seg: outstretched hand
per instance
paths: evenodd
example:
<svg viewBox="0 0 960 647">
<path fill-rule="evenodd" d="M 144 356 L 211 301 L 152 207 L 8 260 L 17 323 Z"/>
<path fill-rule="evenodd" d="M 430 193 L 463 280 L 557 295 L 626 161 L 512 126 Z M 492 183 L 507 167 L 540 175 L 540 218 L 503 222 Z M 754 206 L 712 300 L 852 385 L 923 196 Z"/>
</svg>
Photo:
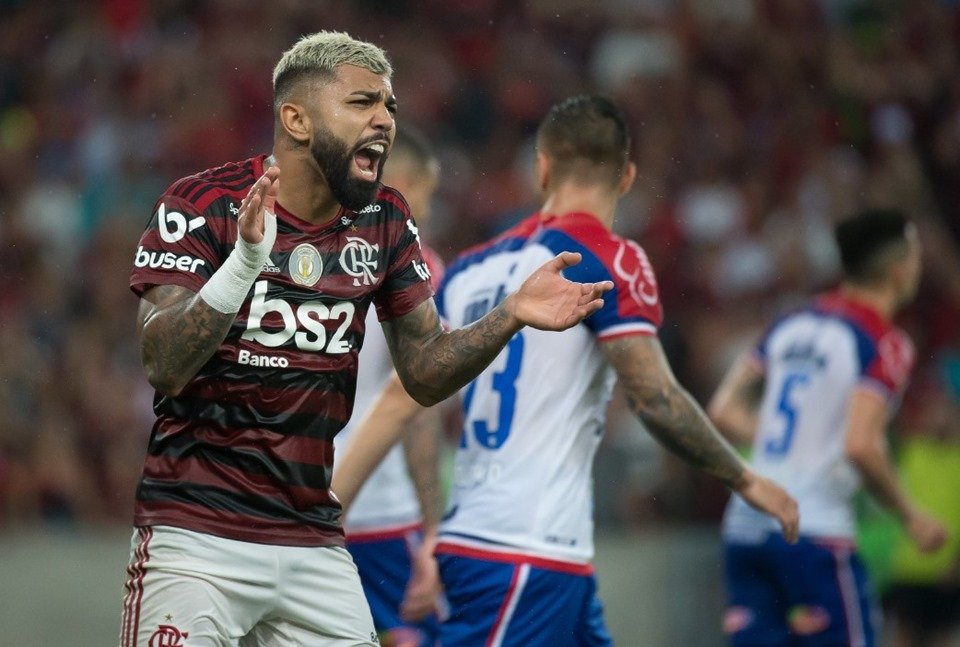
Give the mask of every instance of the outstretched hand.
<svg viewBox="0 0 960 647">
<path fill-rule="evenodd" d="M 749 505 L 776 518 L 781 526 L 784 538 L 790 543 L 796 543 L 799 537 L 799 514 L 797 502 L 783 489 L 774 482 L 755 473 L 748 471 L 738 493 Z"/>
<path fill-rule="evenodd" d="M 568 280 L 561 275 L 563 269 L 576 265 L 581 261 L 581 253 L 563 252 L 540 267 L 527 278 L 516 292 L 508 296 L 505 304 L 508 310 L 520 324 L 543 330 L 559 331 L 572 327 L 603 306 L 603 294 L 613 288 L 611 280 L 595 283 L 579 283 Z"/>
<path fill-rule="evenodd" d="M 239 233 L 243 240 L 254 245 L 261 243 L 264 239 L 265 233 L 269 234 L 267 220 L 274 217 L 272 214 L 275 208 L 279 187 L 279 181 L 280 169 L 275 166 L 267 169 L 264 173 L 252 186 L 240 204 L 238 215 L 238 221 Z"/>
</svg>

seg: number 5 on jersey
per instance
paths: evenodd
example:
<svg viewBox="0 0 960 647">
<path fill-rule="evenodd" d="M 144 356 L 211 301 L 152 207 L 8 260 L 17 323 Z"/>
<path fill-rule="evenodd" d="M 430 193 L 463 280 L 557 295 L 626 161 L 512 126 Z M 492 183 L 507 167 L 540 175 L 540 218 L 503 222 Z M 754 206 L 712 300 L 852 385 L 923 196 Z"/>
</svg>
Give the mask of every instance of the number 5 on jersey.
<svg viewBox="0 0 960 647">
<path fill-rule="evenodd" d="M 787 454 L 791 446 L 797 423 L 797 408 L 794 403 L 795 394 L 798 388 L 804 387 L 809 383 L 810 377 L 807 373 L 790 373 L 784 380 L 781 388 L 777 406 L 777 411 L 784 424 L 780 434 L 775 438 L 768 439 L 764 445 L 765 454 L 772 457 L 781 457 Z"/>
</svg>

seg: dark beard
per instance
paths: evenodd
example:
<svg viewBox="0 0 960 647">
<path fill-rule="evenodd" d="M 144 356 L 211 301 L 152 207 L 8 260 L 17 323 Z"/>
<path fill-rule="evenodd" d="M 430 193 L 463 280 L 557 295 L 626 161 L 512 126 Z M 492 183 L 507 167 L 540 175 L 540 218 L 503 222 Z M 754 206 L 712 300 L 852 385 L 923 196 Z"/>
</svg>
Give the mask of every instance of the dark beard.
<svg viewBox="0 0 960 647">
<path fill-rule="evenodd" d="M 357 212 L 374 202 L 380 184 L 378 180 L 368 181 L 350 177 L 350 167 L 355 151 L 349 151 L 345 142 L 337 137 L 324 126 L 320 125 L 315 132 L 311 148 L 311 153 L 320 168 L 335 199 L 346 209 Z M 376 177 L 379 178 L 385 158 L 381 158 L 378 164 Z"/>
</svg>

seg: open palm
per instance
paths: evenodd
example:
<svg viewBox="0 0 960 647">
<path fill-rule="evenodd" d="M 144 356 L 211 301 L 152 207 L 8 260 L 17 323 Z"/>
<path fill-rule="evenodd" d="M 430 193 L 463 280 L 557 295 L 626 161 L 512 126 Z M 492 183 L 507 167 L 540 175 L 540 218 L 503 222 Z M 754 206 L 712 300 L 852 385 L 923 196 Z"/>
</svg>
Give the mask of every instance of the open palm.
<svg viewBox="0 0 960 647">
<path fill-rule="evenodd" d="M 586 283 L 572 282 L 561 275 L 563 269 L 579 264 L 581 257 L 579 253 L 563 252 L 540 267 L 527 278 L 514 295 L 514 315 L 522 324 L 542 330 L 560 331 L 572 327 L 603 306 L 602 295 L 614 287 L 612 282 Z"/>
</svg>

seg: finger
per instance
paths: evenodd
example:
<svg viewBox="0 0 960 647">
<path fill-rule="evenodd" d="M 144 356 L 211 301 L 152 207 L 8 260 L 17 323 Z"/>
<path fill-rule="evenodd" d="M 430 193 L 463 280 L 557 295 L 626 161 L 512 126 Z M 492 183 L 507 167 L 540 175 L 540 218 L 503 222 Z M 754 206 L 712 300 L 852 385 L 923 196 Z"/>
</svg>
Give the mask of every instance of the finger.
<svg viewBox="0 0 960 647">
<path fill-rule="evenodd" d="M 564 329 L 575 325 L 590 315 L 599 310 L 603 307 L 604 303 L 603 299 L 595 299 L 585 304 L 581 305 L 574 309 L 573 313 L 564 321 L 563 325 Z"/>
<path fill-rule="evenodd" d="M 252 195 L 248 203 L 248 209 L 247 213 L 251 216 L 255 216 L 259 211 L 261 204 L 262 199 L 259 193 Z"/>
<path fill-rule="evenodd" d="M 265 209 L 273 211 L 276 203 L 279 191 L 279 169 L 269 169 L 277 172 L 269 178 L 270 182 L 266 188 L 263 203 Z"/>
<path fill-rule="evenodd" d="M 260 196 L 262 198 L 267 192 L 267 191 L 273 182 L 266 174 L 257 179 L 257 180 L 253 185 L 248 196 L 252 199 L 253 196 Z"/>
<path fill-rule="evenodd" d="M 598 292 L 598 296 L 611 290 L 614 288 L 614 283 L 611 281 L 603 281 L 595 284 L 595 288 Z"/>
<path fill-rule="evenodd" d="M 574 266 L 580 262 L 582 258 L 582 254 L 575 252 L 560 252 L 553 260 L 548 262 L 549 269 L 559 272 L 568 267 Z"/>
<path fill-rule="evenodd" d="M 275 166 L 271 166 L 266 169 L 262 177 L 268 178 L 271 183 L 279 179 L 280 175 L 280 171 L 279 167 Z"/>
<path fill-rule="evenodd" d="M 791 500 L 786 511 L 781 518 L 781 522 L 785 539 L 788 543 L 795 544 L 799 538 L 799 515 L 796 503 Z"/>
<path fill-rule="evenodd" d="M 584 297 L 591 299 L 600 298 L 605 293 L 613 289 L 614 285 L 612 281 L 604 281 L 602 282 L 587 284 L 582 284 L 582 293 Z"/>
</svg>

